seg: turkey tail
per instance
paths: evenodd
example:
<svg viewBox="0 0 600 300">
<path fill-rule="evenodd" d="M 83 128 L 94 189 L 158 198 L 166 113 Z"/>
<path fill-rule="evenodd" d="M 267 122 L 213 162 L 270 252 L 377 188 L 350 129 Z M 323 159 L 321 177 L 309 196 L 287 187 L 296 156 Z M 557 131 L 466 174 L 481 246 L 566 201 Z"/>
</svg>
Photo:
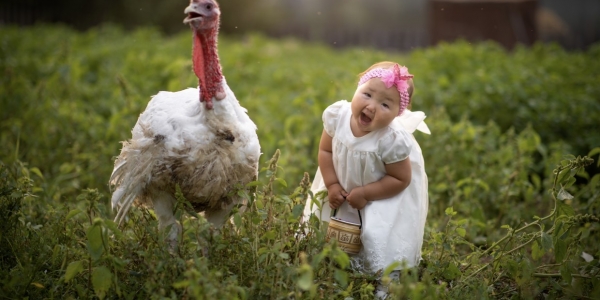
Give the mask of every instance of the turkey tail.
<svg viewBox="0 0 600 300">
<path fill-rule="evenodd" d="M 151 179 L 153 164 L 157 150 L 155 145 L 150 141 L 146 141 L 142 140 L 132 140 L 123 143 L 123 148 L 120 155 L 115 162 L 115 167 L 110 177 L 109 184 L 114 191 L 111 198 L 111 206 L 117 213 L 114 220 L 117 224 L 121 224 L 125 218 L 135 200 L 141 197 Z"/>
</svg>

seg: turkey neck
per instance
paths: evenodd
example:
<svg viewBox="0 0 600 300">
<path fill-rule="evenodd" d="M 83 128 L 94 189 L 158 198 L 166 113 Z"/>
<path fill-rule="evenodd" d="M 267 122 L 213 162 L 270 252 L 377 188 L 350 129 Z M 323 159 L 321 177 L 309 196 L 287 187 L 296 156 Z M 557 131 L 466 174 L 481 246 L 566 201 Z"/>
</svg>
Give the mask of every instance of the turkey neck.
<svg viewBox="0 0 600 300">
<path fill-rule="evenodd" d="M 212 99 L 221 88 L 222 78 L 222 73 L 217 51 L 217 28 L 200 31 L 194 31 L 193 54 L 193 68 L 194 72 L 199 79 L 200 99 L 201 102 L 206 102 L 206 107 L 211 110 L 212 106 Z"/>
</svg>

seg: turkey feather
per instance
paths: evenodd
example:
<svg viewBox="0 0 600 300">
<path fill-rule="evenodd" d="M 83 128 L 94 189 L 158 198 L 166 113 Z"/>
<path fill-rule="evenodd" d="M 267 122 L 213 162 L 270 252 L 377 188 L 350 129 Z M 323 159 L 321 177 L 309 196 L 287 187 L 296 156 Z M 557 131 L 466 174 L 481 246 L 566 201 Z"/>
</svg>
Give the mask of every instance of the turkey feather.
<svg viewBox="0 0 600 300">
<path fill-rule="evenodd" d="M 132 131 L 132 139 L 124 143 L 120 154 L 116 160 L 110 183 L 114 190 L 111 202 L 113 207 L 119 211 L 114 221 L 122 222 L 133 202 L 137 201 L 141 204 L 152 205 L 151 201 L 154 195 L 163 192 L 174 194 L 176 185 L 179 185 L 184 196 L 199 211 L 224 208 L 235 201 L 236 190 L 257 177 L 260 147 L 256 133 L 256 127 L 223 79 L 222 83 L 226 96 L 223 100 L 214 101 L 213 109 L 206 109 L 198 99 L 199 90 L 192 88 L 177 92 L 161 92 L 152 98 L 146 109 L 140 116 Z"/>
</svg>

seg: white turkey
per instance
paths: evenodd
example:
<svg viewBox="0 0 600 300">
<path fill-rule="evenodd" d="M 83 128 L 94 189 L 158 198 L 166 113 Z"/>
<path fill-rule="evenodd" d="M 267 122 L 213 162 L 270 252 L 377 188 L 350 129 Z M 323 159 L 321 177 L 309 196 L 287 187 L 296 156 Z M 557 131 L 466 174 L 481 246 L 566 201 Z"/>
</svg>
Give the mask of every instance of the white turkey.
<svg viewBox="0 0 600 300">
<path fill-rule="evenodd" d="M 203 211 L 206 219 L 218 228 L 222 226 L 234 205 L 242 201 L 235 191 L 257 177 L 260 148 L 255 125 L 241 106 L 223 77 L 217 51 L 217 40 L 220 12 L 217 2 L 210 0 L 192 0 L 183 12 L 188 15 L 183 22 L 189 24 L 193 32 L 193 70 L 199 80 L 199 89 L 191 88 L 177 92 L 160 92 L 152 98 L 144 112 L 140 116 L 132 131 L 132 138 L 124 143 L 120 154 L 117 158 L 109 182 L 113 192 L 111 201 L 113 209 L 118 210 L 114 221 L 122 223 L 133 203 L 153 207 L 158 219 L 160 230 L 172 225 L 166 237 L 171 249 L 176 247 L 181 228 L 174 217 L 175 191 L 178 183 L 184 196 L 198 212 Z"/>
</svg>

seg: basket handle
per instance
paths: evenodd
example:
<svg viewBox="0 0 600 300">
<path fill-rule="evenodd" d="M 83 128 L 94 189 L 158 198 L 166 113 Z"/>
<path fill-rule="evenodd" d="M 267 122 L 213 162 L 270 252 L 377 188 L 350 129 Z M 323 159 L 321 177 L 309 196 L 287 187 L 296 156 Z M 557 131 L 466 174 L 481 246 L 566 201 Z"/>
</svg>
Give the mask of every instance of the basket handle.
<svg viewBox="0 0 600 300">
<path fill-rule="evenodd" d="M 357 209 L 358 214 L 360 222 L 359 230 L 360 229 L 362 229 L 362 219 L 361 215 L 360 210 Z M 333 216 L 334 217 L 335 217 L 337 213 L 337 209 L 338 208 L 334 209 Z"/>
</svg>

